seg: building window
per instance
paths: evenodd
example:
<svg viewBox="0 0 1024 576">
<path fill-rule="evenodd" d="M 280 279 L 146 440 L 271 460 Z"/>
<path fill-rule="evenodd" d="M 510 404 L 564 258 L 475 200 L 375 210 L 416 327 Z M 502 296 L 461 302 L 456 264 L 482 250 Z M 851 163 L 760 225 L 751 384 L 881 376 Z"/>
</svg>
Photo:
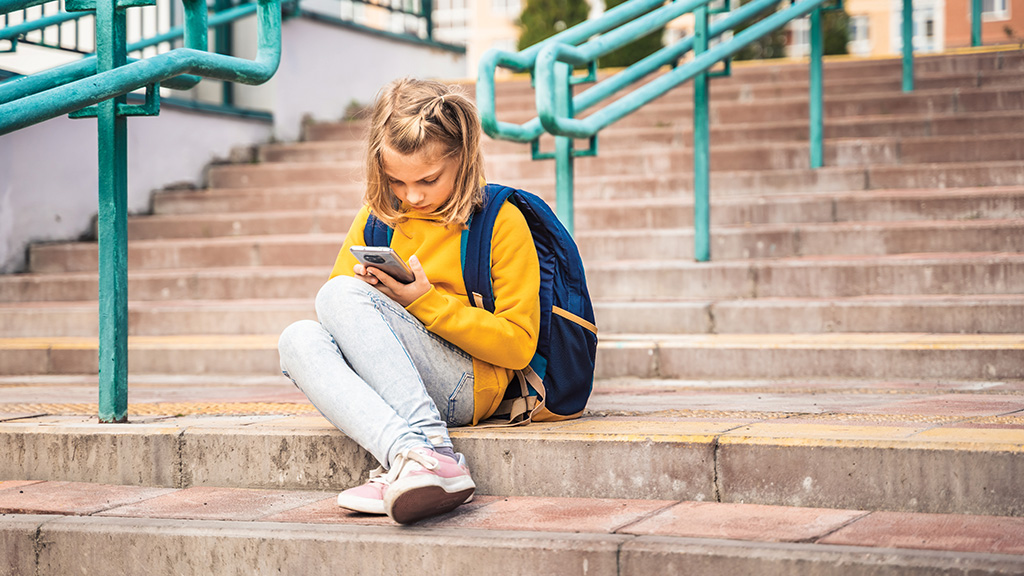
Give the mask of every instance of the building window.
<svg viewBox="0 0 1024 576">
<path fill-rule="evenodd" d="M 491 0 L 492 10 L 493 14 L 506 17 L 510 19 L 518 19 L 522 11 L 522 4 L 521 0 Z"/>
<path fill-rule="evenodd" d="M 849 21 L 849 36 L 848 49 L 849 53 L 856 55 L 870 55 L 872 48 L 870 40 L 870 18 L 866 15 L 853 15 Z"/>
<path fill-rule="evenodd" d="M 1001 20 L 1009 18 L 1008 4 L 1009 4 L 1008 0 L 982 0 L 982 17 L 987 20 Z"/>
</svg>

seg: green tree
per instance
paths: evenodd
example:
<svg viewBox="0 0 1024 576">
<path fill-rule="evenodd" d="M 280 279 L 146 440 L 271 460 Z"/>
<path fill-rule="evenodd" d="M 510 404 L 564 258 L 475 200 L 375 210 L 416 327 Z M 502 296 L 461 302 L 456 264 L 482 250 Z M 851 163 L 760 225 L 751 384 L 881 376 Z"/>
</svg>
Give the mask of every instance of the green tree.
<svg viewBox="0 0 1024 576">
<path fill-rule="evenodd" d="M 747 60 L 781 58 L 785 55 L 786 35 L 784 28 L 780 28 L 752 42 L 735 54 L 734 60 Z M 771 6 L 739 25 L 733 31 L 737 34 L 769 16 L 776 11 L 776 6 Z M 735 9 L 750 2 L 752 0 L 741 0 L 738 4 L 734 1 L 732 7 Z"/>
<path fill-rule="evenodd" d="M 664 47 L 663 37 L 665 28 L 663 27 L 600 58 L 599 67 L 626 67 L 650 55 Z M 605 0 L 606 10 L 610 10 L 627 0 Z"/>
<path fill-rule="evenodd" d="M 518 42 L 518 49 L 522 50 L 542 41 L 561 31 L 585 21 L 589 13 L 589 6 L 586 0 L 527 0 L 519 21 L 520 35 Z"/>
<path fill-rule="evenodd" d="M 835 55 L 848 54 L 847 45 L 849 41 L 849 15 L 843 10 L 823 12 L 822 25 L 823 30 L 824 52 L 825 55 Z"/>
</svg>

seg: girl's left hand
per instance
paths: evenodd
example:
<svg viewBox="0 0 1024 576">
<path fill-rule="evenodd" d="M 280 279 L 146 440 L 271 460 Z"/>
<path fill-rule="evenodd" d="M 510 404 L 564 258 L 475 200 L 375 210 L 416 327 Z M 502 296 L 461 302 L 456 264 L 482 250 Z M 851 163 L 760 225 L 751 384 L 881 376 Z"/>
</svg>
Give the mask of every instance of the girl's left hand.
<svg viewBox="0 0 1024 576">
<path fill-rule="evenodd" d="M 353 269 L 356 277 L 374 286 L 383 293 L 402 306 L 406 307 L 429 291 L 431 285 L 417 257 L 413 255 L 409 260 L 409 266 L 414 275 L 414 281 L 408 284 L 404 284 L 396 280 L 386 273 L 376 267 L 365 267 L 358 263 Z"/>
</svg>

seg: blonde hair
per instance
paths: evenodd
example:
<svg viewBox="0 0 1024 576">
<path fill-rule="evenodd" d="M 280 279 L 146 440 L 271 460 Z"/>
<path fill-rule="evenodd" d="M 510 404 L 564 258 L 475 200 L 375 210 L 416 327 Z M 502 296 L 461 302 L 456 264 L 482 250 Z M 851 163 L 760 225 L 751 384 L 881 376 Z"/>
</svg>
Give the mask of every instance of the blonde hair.
<svg viewBox="0 0 1024 576">
<path fill-rule="evenodd" d="M 465 224 L 472 213 L 483 201 L 484 166 L 480 145 L 481 128 L 474 104 L 457 88 L 434 81 L 404 78 L 393 81 L 382 88 L 373 106 L 369 129 L 366 162 L 366 185 L 365 202 L 373 213 L 386 224 L 393 227 L 407 219 L 400 208 L 398 200 L 392 191 L 383 166 L 382 151 L 385 147 L 402 155 L 414 154 L 434 147 L 441 159 L 458 157 L 458 170 L 450 198 L 432 214 L 446 225 Z"/>
</svg>

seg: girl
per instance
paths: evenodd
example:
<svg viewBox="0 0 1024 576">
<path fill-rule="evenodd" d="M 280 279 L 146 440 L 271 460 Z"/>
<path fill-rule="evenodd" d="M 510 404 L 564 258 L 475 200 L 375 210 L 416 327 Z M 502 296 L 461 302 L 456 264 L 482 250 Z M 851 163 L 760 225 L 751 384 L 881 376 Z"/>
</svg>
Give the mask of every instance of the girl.
<svg viewBox="0 0 1024 576">
<path fill-rule="evenodd" d="M 284 330 L 279 342 L 282 369 L 330 422 L 372 454 L 382 465 L 365 484 L 340 493 L 339 506 L 366 513 L 386 514 L 404 524 L 452 510 L 472 497 L 475 487 L 463 455 L 454 452 L 447 427 L 475 424 L 494 413 L 515 370 L 526 368 L 536 350 L 540 319 L 538 258 L 526 220 L 514 205 L 506 203 L 499 213 L 492 237 L 492 281 L 496 304 L 494 314 L 471 305 L 462 277 L 461 234 L 472 213 L 482 205 L 483 161 L 480 149 L 480 125 L 473 103 L 452 88 L 433 81 L 402 79 L 385 86 L 374 103 L 367 147 L 365 205 L 356 216 L 329 279 L 316 296 L 318 322 L 298 321 Z M 391 246 L 410 265 L 416 279 L 404 285 L 379 269 L 358 264 L 348 248 L 364 244 L 363 231 L 370 212 L 394 229 Z"/>
</svg>

